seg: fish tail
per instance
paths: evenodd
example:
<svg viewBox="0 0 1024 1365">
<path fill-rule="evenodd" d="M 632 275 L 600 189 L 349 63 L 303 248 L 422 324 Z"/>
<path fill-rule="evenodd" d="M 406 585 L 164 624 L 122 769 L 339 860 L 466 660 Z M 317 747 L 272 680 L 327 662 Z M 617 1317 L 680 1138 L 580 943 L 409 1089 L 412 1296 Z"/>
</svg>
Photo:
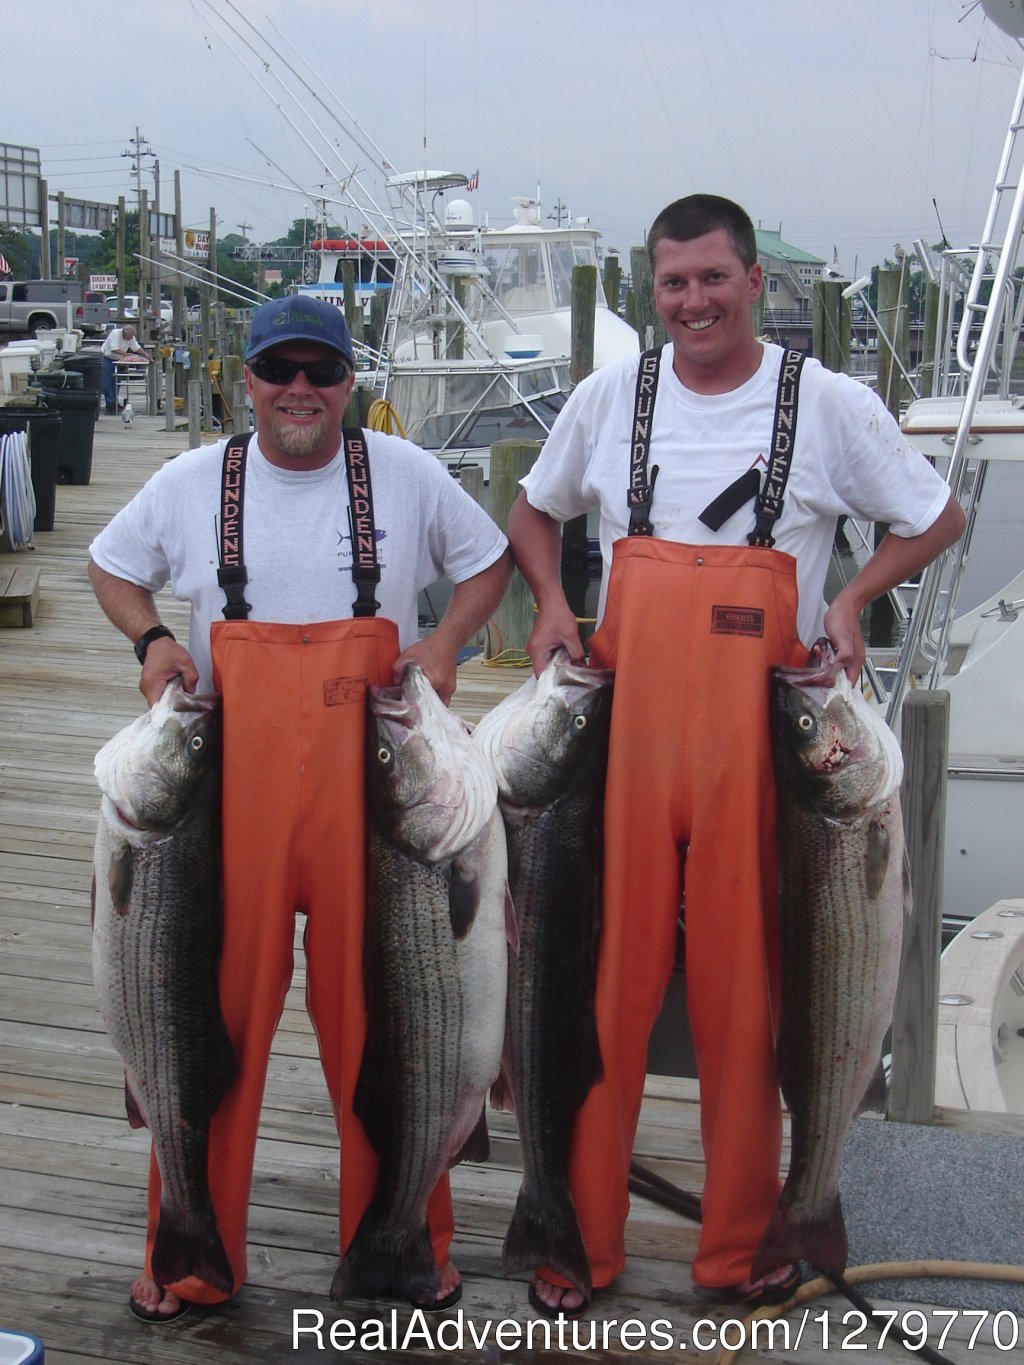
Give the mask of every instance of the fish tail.
<svg viewBox="0 0 1024 1365">
<path fill-rule="evenodd" d="M 544 1197 L 524 1184 L 519 1194 L 513 1216 L 504 1241 L 502 1263 L 504 1274 L 547 1267 L 566 1278 L 578 1292 L 589 1298 L 592 1292 L 591 1266 L 568 1187 L 546 1192 Z"/>
<path fill-rule="evenodd" d="M 793 1217 L 792 1208 L 784 1194 L 772 1217 L 754 1256 L 750 1277 L 756 1280 L 776 1269 L 803 1260 L 824 1273 L 843 1274 L 848 1258 L 848 1240 L 839 1196 L 821 1216 L 798 1219 Z"/>
<path fill-rule="evenodd" d="M 389 1227 L 371 1206 L 363 1218 L 352 1242 L 336 1268 L 330 1291 L 331 1299 L 341 1302 L 354 1297 L 371 1299 L 388 1296 L 418 1302 L 430 1299 L 437 1291 L 439 1274 L 427 1226 L 419 1230 Z"/>
<path fill-rule="evenodd" d="M 199 1217 L 190 1220 L 192 1226 L 186 1227 L 166 1209 L 162 1207 L 155 1236 L 151 1260 L 153 1277 L 159 1286 L 171 1284 L 192 1276 L 227 1294 L 231 1294 L 234 1287 L 234 1275 L 216 1221 L 211 1204 Z"/>
</svg>

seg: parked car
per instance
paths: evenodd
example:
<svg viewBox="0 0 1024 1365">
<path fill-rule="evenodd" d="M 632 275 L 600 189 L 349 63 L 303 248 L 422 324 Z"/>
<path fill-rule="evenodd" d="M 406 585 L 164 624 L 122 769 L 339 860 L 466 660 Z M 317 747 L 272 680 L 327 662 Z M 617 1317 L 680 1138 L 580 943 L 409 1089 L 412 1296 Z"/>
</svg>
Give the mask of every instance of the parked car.
<svg viewBox="0 0 1024 1365">
<path fill-rule="evenodd" d="M 138 318 L 139 296 L 136 292 L 124 295 L 124 310 L 123 317 L 129 319 Z M 160 322 L 170 325 L 173 320 L 173 306 L 169 300 L 162 299 L 160 303 Z M 110 320 L 118 320 L 118 295 L 107 296 L 106 301 Z M 147 314 L 152 313 L 152 305 L 151 300 L 147 300 L 146 309 Z"/>
<path fill-rule="evenodd" d="M 58 330 L 68 326 L 68 305 L 71 305 L 70 326 L 86 333 L 103 333 L 108 316 L 100 294 L 84 290 L 81 283 L 74 280 L 48 280 L 0 281 L 0 333 L 26 334 L 33 335 L 40 327 Z"/>
</svg>

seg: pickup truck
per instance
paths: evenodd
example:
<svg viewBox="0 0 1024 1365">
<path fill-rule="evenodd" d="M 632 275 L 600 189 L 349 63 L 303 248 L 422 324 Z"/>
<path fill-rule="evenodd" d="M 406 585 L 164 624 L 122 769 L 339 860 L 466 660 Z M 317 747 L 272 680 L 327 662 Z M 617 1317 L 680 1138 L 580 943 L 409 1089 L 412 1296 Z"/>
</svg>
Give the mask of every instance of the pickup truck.
<svg viewBox="0 0 1024 1365">
<path fill-rule="evenodd" d="M 104 334 L 109 320 L 105 300 L 101 294 L 85 290 L 81 283 L 69 280 L 0 281 L 0 333 L 34 335 L 38 328 L 62 329 L 68 326 L 68 304 L 71 305 L 71 326 L 87 334 Z"/>
</svg>

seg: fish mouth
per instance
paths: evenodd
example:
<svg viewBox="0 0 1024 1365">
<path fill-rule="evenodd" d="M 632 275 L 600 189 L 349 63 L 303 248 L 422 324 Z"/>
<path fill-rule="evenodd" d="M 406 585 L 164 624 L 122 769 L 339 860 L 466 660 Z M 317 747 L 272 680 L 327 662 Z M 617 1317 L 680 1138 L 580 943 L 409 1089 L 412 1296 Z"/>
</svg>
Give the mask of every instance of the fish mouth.
<svg viewBox="0 0 1024 1365">
<path fill-rule="evenodd" d="M 808 663 L 801 667 L 777 667 L 772 670 L 775 680 L 805 690 L 814 688 L 829 689 L 834 687 L 840 670 L 837 664 L 834 648 L 828 638 L 822 637 L 810 649 Z"/>
</svg>

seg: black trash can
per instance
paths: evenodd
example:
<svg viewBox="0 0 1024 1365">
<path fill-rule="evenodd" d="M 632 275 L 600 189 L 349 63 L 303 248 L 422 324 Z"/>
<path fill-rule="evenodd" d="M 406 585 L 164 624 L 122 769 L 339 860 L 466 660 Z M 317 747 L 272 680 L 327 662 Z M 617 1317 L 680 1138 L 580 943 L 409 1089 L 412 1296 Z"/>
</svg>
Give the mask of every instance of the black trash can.
<svg viewBox="0 0 1024 1365">
<path fill-rule="evenodd" d="M 78 351 L 63 358 L 64 371 L 81 373 L 83 380 L 83 390 L 94 392 L 96 397 L 96 412 L 98 417 L 102 402 L 103 374 L 102 355 L 99 350 Z"/>
<path fill-rule="evenodd" d="M 60 413 L 43 406 L 0 406 L 0 433 L 5 434 L 20 431 L 29 431 L 31 478 L 36 504 L 34 531 L 50 531 L 54 529 L 58 457 L 62 420 Z"/>
<path fill-rule="evenodd" d="M 84 385 L 84 377 L 80 372 L 66 370 L 64 367 L 38 371 L 34 381 L 44 390 L 71 391 L 83 391 Z"/>
<path fill-rule="evenodd" d="M 57 478 L 59 483 L 88 484 L 91 478 L 95 424 L 95 397 L 90 391 L 43 389 L 43 398 L 48 408 L 57 412 L 62 419 Z"/>
</svg>

